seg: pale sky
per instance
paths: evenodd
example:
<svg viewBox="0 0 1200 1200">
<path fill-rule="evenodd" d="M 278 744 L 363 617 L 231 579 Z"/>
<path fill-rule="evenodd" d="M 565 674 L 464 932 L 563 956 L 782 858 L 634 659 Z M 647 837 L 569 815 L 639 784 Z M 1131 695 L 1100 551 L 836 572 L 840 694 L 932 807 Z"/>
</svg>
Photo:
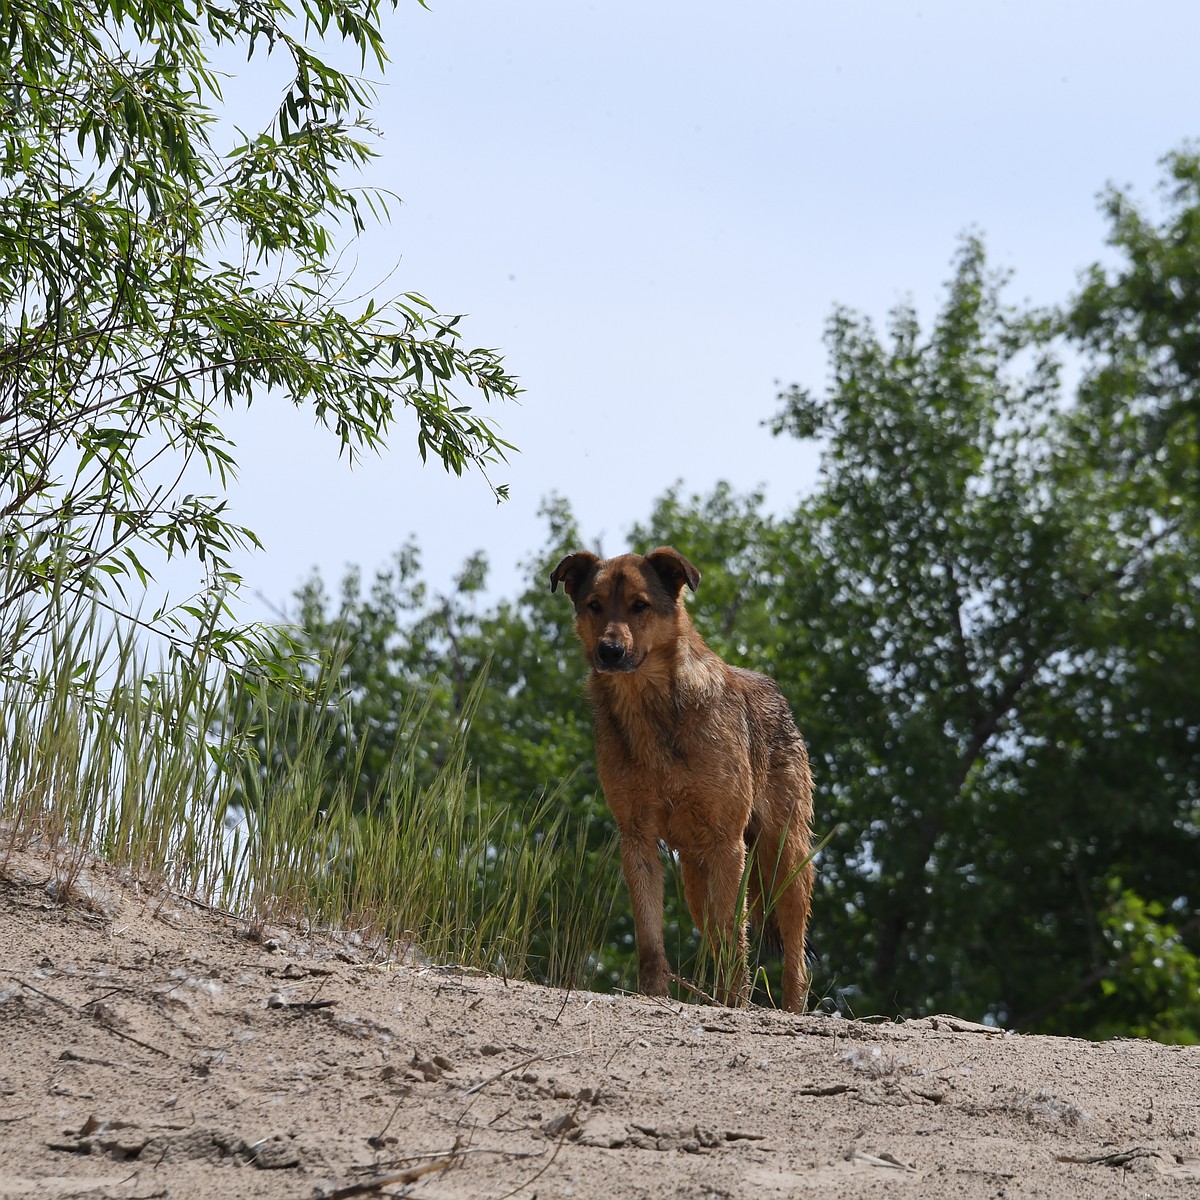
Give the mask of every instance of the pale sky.
<svg viewBox="0 0 1200 1200">
<path fill-rule="evenodd" d="M 391 223 L 355 246 L 361 284 L 379 281 L 398 262 L 386 291 L 420 290 L 445 312 L 465 312 L 468 341 L 500 348 L 525 389 L 521 402 L 492 410 L 520 454 L 494 472 L 513 497 L 497 507 L 482 480 L 421 466 L 403 418 L 385 456 L 348 470 L 308 412 L 266 401 L 232 423 L 243 477 L 231 493 L 232 516 L 260 534 L 267 551 L 239 561 L 249 588 L 282 605 L 315 565 L 334 586 L 349 562 L 370 572 L 415 533 L 433 586 L 443 590 L 466 555 L 483 548 L 491 559 L 493 595 L 519 590 L 518 562 L 546 541 L 537 506 L 552 491 L 570 498 L 588 542 L 621 551 L 629 528 L 676 479 L 701 492 L 724 478 L 742 490 L 765 484 L 771 506 L 783 511 L 814 481 L 815 452 L 763 430 L 781 384 L 825 384 L 824 322 L 839 301 L 882 321 L 893 304 L 911 296 L 926 321 L 935 310 L 961 233 L 981 230 L 994 263 L 1016 272 L 1010 297 L 1048 304 L 1071 294 L 1080 269 L 1106 253 L 1096 195 L 1110 180 L 1152 201 L 1162 156 L 1200 132 L 1197 0 L 980 0 L 796 2 L 497 0 L 404 0 L 385 22 L 391 59 L 376 117 L 383 135 L 371 180 L 403 197 Z"/>
</svg>

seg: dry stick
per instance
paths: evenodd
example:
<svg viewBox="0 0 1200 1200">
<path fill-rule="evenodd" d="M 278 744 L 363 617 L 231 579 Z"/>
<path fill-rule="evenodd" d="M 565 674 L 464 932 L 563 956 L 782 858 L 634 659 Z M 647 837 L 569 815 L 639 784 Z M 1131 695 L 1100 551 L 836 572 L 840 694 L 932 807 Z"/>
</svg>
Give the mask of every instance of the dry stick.
<svg viewBox="0 0 1200 1200">
<path fill-rule="evenodd" d="M 108 1032 L 116 1036 L 139 1046 L 163 1057 L 170 1058 L 169 1052 L 141 1040 L 131 1035 L 125 1033 L 111 1026 L 98 1021 L 97 1023 Z"/>
<path fill-rule="evenodd" d="M 57 1005 L 73 1015 L 78 1015 L 78 1010 L 66 1002 L 21 978 L 17 971 L 6 968 L 0 968 L 4 973 L 17 976 L 18 985 Z"/>
<path fill-rule="evenodd" d="M 412 1184 L 425 1175 L 446 1169 L 456 1162 L 459 1154 L 455 1153 L 446 1159 L 406 1171 L 396 1172 L 357 1184 L 348 1185 L 337 1189 L 327 1194 L 327 1200 L 345 1200 L 350 1197 L 358 1196 L 379 1191 L 394 1184 Z"/>
<path fill-rule="evenodd" d="M 498 1200 L 510 1200 L 510 1198 L 534 1183 L 553 1165 L 571 1129 L 575 1127 L 575 1118 L 583 1102 L 578 1100 L 568 1119 L 564 1121 L 562 1129 L 551 1157 L 532 1177 L 501 1196 Z"/>
<path fill-rule="evenodd" d="M 333 998 L 287 1001 L 275 1004 L 268 1003 L 268 1008 L 296 1012 L 305 1012 L 316 1011 L 329 1008 L 337 1005 L 339 1001 Z"/>
<path fill-rule="evenodd" d="M 78 1009 L 55 996 L 32 984 L 18 976 L 18 982 L 20 986 L 31 991 L 76 1016 L 80 1015 Z M 170 1059 L 168 1052 L 103 1023 L 97 1019 L 96 1023 L 109 1033 L 133 1043 L 147 1050 Z M 17 975 L 16 971 L 6 970 L 6 973 Z M 89 1000 L 88 1005 L 96 1002 Z"/>
<path fill-rule="evenodd" d="M 852 1148 L 847 1158 L 851 1161 L 860 1161 L 872 1166 L 894 1169 L 910 1172 L 915 1172 L 916 1168 L 909 1164 L 904 1163 L 889 1153 L 885 1152 L 878 1156 L 863 1152 Z"/>
<path fill-rule="evenodd" d="M 574 1056 L 584 1051 L 581 1050 L 571 1050 L 548 1056 L 541 1053 L 537 1053 L 490 1076 L 465 1090 L 465 1095 L 472 1095 L 494 1082 L 513 1072 L 540 1060 L 551 1061 Z"/>
<path fill-rule="evenodd" d="M 203 910 L 226 918 L 235 922 L 239 922 L 243 920 L 234 913 L 218 906 L 205 901 L 194 895 L 188 894 L 167 887 L 162 890 L 167 895 L 178 902 L 194 906 Z"/>
<path fill-rule="evenodd" d="M 376 1143 L 382 1143 L 383 1139 L 399 1111 L 403 1103 L 403 1098 L 396 1105 L 383 1128 L 379 1133 L 368 1139 L 368 1142 L 373 1145 Z"/>
<path fill-rule="evenodd" d="M 505 1069 L 485 1079 L 465 1090 L 465 1095 L 474 1096 L 491 1083 L 546 1056 L 540 1054 L 536 1054 L 531 1057 Z M 460 1126 L 473 1106 L 474 1102 L 473 1098 L 460 1114 L 455 1124 Z M 580 1051 L 570 1051 L 550 1057 L 555 1058 L 567 1057 Z"/>
<path fill-rule="evenodd" d="M 406 1162 L 414 1162 L 428 1158 L 438 1158 L 452 1153 L 459 1158 L 480 1154 L 492 1154 L 514 1159 L 542 1158 L 546 1152 L 519 1152 L 501 1148 L 479 1147 L 464 1147 L 453 1151 L 402 1155 L 383 1163 L 361 1164 L 352 1164 L 352 1169 L 358 1171 L 378 1170 L 382 1166 L 394 1166 Z"/>
<path fill-rule="evenodd" d="M 133 1035 L 127 1034 L 102 1020 L 98 1012 L 94 1012 L 91 1014 L 98 1025 L 109 1033 L 169 1059 L 170 1055 L 168 1052 L 141 1040 Z M 89 1002 L 83 1006 L 85 1010 L 99 1004 L 107 996 L 126 989 L 112 989 L 103 996 Z"/>
<path fill-rule="evenodd" d="M 721 1006 L 715 997 L 707 993 L 689 981 L 674 973 L 669 973 L 668 978 L 683 989 L 715 1006 Z"/>
<path fill-rule="evenodd" d="M 562 1004 L 552 1024 L 556 1028 L 561 1019 L 571 995 L 572 988 L 568 986 L 565 992 Z"/>
<path fill-rule="evenodd" d="M 1157 1157 L 1162 1159 L 1163 1155 L 1158 1151 L 1145 1147 L 1137 1146 L 1129 1149 L 1102 1154 L 1083 1156 L 1064 1154 L 1055 1155 L 1056 1160 L 1065 1163 L 1091 1165 L 1096 1164 L 1117 1167 L 1122 1167 L 1139 1158 Z"/>
<path fill-rule="evenodd" d="M 75 1061 L 87 1064 L 107 1066 L 110 1067 L 118 1065 L 110 1060 L 92 1057 L 82 1054 L 69 1047 L 62 1051 L 60 1055 L 60 1060 L 69 1061 Z"/>
<path fill-rule="evenodd" d="M 164 1187 L 160 1189 L 134 1197 L 129 1200 L 159 1200 L 163 1198 L 169 1197 L 169 1189 Z M 115 1184 L 118 1187 L 122 1187 L 137 1179 L 139 1172 L 135 1171 Z"/>
<path fill-rule="evenodd" d="M 543 1054 L 537 1053 L 488 1077 L 466 1090 L 465 1095 L 472 1095 L 508 1074 L 543 1059 Z"/>
</svg>

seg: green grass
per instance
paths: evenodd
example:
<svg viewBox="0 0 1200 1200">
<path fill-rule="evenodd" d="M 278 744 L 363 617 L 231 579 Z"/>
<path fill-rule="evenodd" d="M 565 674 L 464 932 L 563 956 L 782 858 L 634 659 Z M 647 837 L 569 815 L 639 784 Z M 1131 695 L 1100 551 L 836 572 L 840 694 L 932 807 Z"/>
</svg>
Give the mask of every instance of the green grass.
<svg viewBox="0 0 1200 1200">
<path fill-rule="evenodd" d="M 404 732 L 367 805 L 353 799 L 359 763 L 330 754 L 332 731 L 341 713 L 336 666 L 313 674 L 308 698 L 266 681 L 247 689 L 247 678 L 177 659 L 165 667 L 151 664 L 135 637 L 112 633 L 95 612 L 52 628 L 32 669 L 0 664 L 0 873 L 14 851 L 36 844 L 53 857 L 60 887 L 68 886 L 93 854 L 149 887 L 219 907 L 256 928 L 291 921 L 315 930 L 356 933 L 386 954 L 405 953 L 550 983 L 588 986 L 612 902 L 578 894 L 587 830 L 567 828 L 553 792 L 502 812 L 487 803 L 464 749 L 468 722 L 484 680 L 477 680 L 462 722 L 432 781 L 414 784 L 424 713 L 416 709 L 397 723 Z"/>
</svg>

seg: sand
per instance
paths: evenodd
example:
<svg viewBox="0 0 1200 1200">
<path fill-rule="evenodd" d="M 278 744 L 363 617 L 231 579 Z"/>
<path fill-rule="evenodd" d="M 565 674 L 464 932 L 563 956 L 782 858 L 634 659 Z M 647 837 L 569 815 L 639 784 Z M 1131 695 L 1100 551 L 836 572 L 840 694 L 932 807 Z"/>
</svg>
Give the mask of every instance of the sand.
<svg viewBox="0 0 1200 1200">
<path fill-rule="evenodd" d="M 65 889 L 47 857 L 16 853 L 7 863 L 0 896 L 0 1197 L 216 1198 L 521 1197 L 1067 1197 L 1200 1196 L 1200 1048 L 1013 1035 L 947 1016 L 876 1022 L 554 990 L 465 971 L 451 964 L 381 964 L 352 937 L 307 936 L 294 929 L 249 930 L 243 922 L 171 895 L 149 896 L 94 863 Z"/>
</svg>

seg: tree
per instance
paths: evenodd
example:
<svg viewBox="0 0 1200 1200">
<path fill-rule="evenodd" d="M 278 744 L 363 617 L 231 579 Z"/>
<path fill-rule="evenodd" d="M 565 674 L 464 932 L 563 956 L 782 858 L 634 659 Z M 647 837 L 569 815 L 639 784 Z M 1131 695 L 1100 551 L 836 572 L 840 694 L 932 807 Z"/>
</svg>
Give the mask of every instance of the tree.
<svg viewBox="0 0 1200 1200">
<path fill-rule="evenodd" d="M 146 546 L 169 556 L 194 555 L 207 571 L 207 599 L 176 614 L 157 612 L 148 621 L 189 646 L 184 621 L 208 621 L 207 650 L 226 652 L 239 636 L 212 623 L 228 612 L 224 596 L 240 582 L 230 568 L 230 551 L 258 540 L 232 520 L 221 497 L 180 493 L 197 465 L 222 487 L 238 466 L 219 422 L 223 410 L 270 395 L 310 406 L 349 456 L 376 448 L 406 409 L 415 422 L 417 450 L 453 471 L 486 470 L 509 450 L 491 421 L 455 397 L 464 387 L 489 400 L 512 397 L 518 388 L 494 351 L 463 347 L 457 325 L 413 292 L 385 302 L 349 300 L 338 244 L 361 231 L 371 214 L 387 215 L 387 196 L 357 190 L 343 176 L 372 158 L 371 86 L 321 55 L 343 42 L 364 66 L 385 67 L 380 0 L 306 0 L 298 16 L 281 0 L 252 5 L 114 0 L 13 0 L 0 30 L 0 544 L 3 559 L 0 611 L 14 625 L 5 649 L 9 664 L 68 606 L 87 596 L 128 613 L 151 572 Z M 261 132 L 225 134 L 217 59 L 238 52 L 286 63 L 280 104 Z"/>
<path fill-rule="evenodd" d="M 1200 519 L 1200 295 L 1195 284 L 1200 272 L 1200 154 L 1179 151 L 1164 160 L 1166 213 L 1158 225 L 1125 194 L 1110 187 L 1102 201 L 1111 224 L 1109 243 L 1120 255 L 1120 265 L 1111 271 L 1096 263 L 1087 272 L 1083 289 L 1062 315 L 1065 331 L 1089 365 L 1079 395 L 1089 421 L 1078 431 L 1094 465 L 1105 464 L 1129 486 L 1138 486 L 1152 506 L 1167 507 L 1160 515 L 1174 524 Z"/>
<path fill-rule="evenodd" d="M 1073 403 L 1062 392 L 1054 337 L 1068 320 L 1007 309 L 977 239 L 964 243 L 944 308 L 927 339 L 907 306 L 892 315 L 890 346 L 882 344 L 867 321 L 840 310 L 829 323 L 834 382 L 822 398 L 795 387 L 783 396 L 776 431 L 824 439 L 821 485 L 791 523 L 793 635 L 782 641 L 783 674 L 799 681 L 800 706 L 819 715 L 811 728 L 829 815 L 843 830 L 821 865 L 833 950 L 829 965 L 866 1011 L 956 1009 L 1018 1025 L 1085 1033 L 1105 1027 L 1113 998 L 1132 986 L 1109 930 L 1114 891 L 1157 912 L 1194 912 L 1200 686 L 1185 666 L 1198 647 L 1195 519 L 1176 520 L 1188 452 L 1146 461 L 1126 435 L 1136 409 L 1115 405 L 1105 368 L 1095 363 Z M 1085 299 L 1104 327 L 1129 330 L 1128 315 L 1104 306 L 1095 274 Z M 1141 341 L 1124 361 L 1152 362 L 1159 351 Z M 1151 267 L 1134 260 L 1123 284 Z M 1091 977 L 1094 987 L 1081 997 L 1077 981 Z"/>
</svg>

